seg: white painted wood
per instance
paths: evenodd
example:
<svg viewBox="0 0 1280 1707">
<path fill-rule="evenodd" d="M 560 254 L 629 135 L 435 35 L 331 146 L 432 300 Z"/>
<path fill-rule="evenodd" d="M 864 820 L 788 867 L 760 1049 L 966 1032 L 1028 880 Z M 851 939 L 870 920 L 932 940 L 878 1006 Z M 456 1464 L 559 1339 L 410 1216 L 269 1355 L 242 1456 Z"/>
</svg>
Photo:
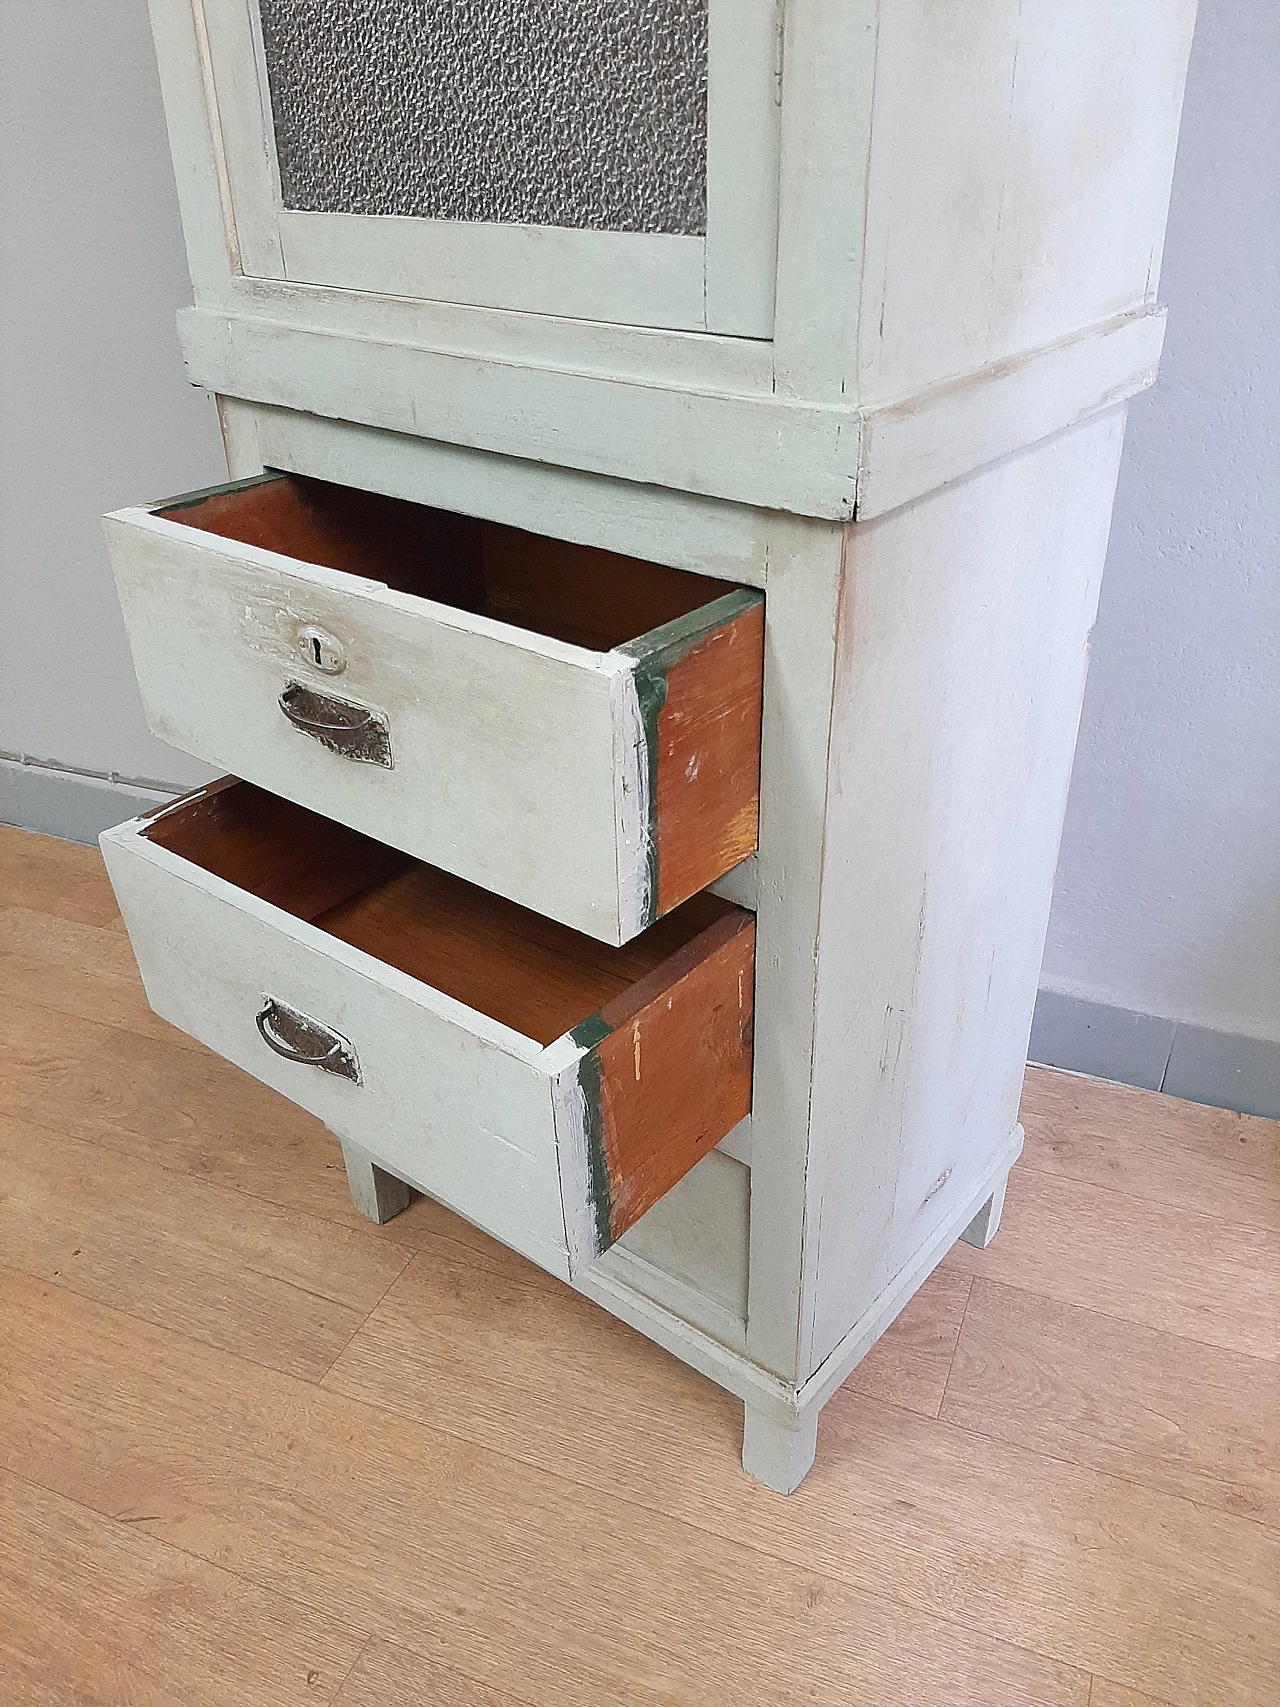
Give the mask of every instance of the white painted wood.
<svg viewBox="0 0 1280 1707">
<path fill-rule="evenodd" d="M 742 1164 L 723 1151 L 723 1145 L 704 1158 L 598 1260 L 598 1271 L 612 1276 L 638 1294 L 670 1310 L 732 1350 L 745 1352 L 749 1240 L 749 1174 Z"/>
<path fill-rule="evenodd" d="M 686 1318 L 683 1299 L 657 1302 L 629 1282 L 630 1271 L 611 1262 L 612 1252 L 572 1279 L 575 1289 L 724 1389 L 786 1421 L 797 1415 L 795 1385 L 780 1380 L 712 1332 Z"/>
<path fill-rule="evenodd" d="M 1025 1134 L 1019 1124 L 1004 1141 L 965 1199 L 961 1199 L 897 1268 L 886 1285 L 854 1319 L 816 1370 L 791 1392 L 792 1405 L 799 1409 L 811 1404 L 822 1405 L 837 1391 L 960 1237 L 997 1184 L 1004 1179 L 1022 1152 Z"/>
<path fill-rule="evenodd" d="M 965 1242 L 976 1248 L 985 1249 L 992 1243 L 998 1231 L 1005 1197 L 1007 1180 L 1005 1176 L 960 1236 Z"/>
<path fill-rule="evenodd" d="M 871 119 L 880 0 L 788 0 L 784 10 L 783 100 L 775 331 L 775 383 L 779 395 L 849 406 L 857 403 L 855 349 L 864 249 L 867 161 L 872 144 Z"/>
<path fill-rule="evenodd" d="M 711 167 L 713 198 L 703 309 L 686 304 L 690 326 L 718 325 L 719 302 L 741 338 L 426 299 L 414 261 L 378 260 L 402 222 L 287 214 L 290 231 L 360 229 L 361 237 L 314 239 L 348 254 L 350 288 L 300 283 L 245 233 L 274 222 L 270 129 L 246 47 L 249 14 L 243 0 L 206 0 L 222 145 L 220 153 L 202 92 L 187 0 L 152 0 L 198 301 L 210 317 L 183 320 L 189 371 L 198 382 L 239 397 L 566 466 L 832 519 L 850 516 L 860 460 L 868 459 L 864 515 L 879 513 L 1020 444 L 1015 420 L 1032 396 L 1041 437 L 1133 392 L 1154 360 L 1106 369 L 1090 402 L 1076 384 L 1050 408 L 1053 387 L 1032 376 L 995 432 L 989 405 L 962 408 L 959 454 L 953 399 L 934 396 L 953 381 L 978 380 L 1153 307 L 1193 5 L 1190 0 L 1071 0 L 1053 9 L 997 0 L 941 20 L 928 0 L 791 0 L 786 8 L 779 119 L 767 0 L 713 12 Z M 593 270 L 558 269 L 590 290 L 633 296 L 608 312 L 664 320 L 666 289 L 692 292 L 680 269 L 627 264 L 625 244 Z M 513 301 L 542 264 L 495 268 L 490 257 L 476 267 L 483 300 Z M 474 237 L 518 249 L 524 227 Z M 339 265 L 297 258 L 296 269 L 318 279 Z M 217 187 L 229 180 L 237 218 L 228 226 Z"/>
<path fill-rule="evenodd" d="M 641 547 L 650 560 L 755 587 L 765 586 L 768 531 L 764 512 L 663 487 L 616 480 L 573 469 L 370 428 L 361 424 L 223 398 L 222 403 L 233 479 L 251 475 L 266 466 L 332 480 L 627 555 Z"/>
<path fill-rule="evenodd" d="M 773 332 L 780 119 L 777 72 L 783 9 L 781 0 L 713 0 L 709 7 L 707 178 L 707 233 L 704 251 L 705 328 L 765 339 Z"/>
<path fill-rule="evenodd" d="M 704 282 L 706 241 L 700 237 L 440 221 L 276 210 L 273 215 L 284 265 L 279 275 L 295 282 L 334 286 L 363 293 L 466 303 L 521 312 L 667 328 L 703 328 L 707 322 Z"/>
<path fill-rule="evenodd" d="M 973 1183 L 1015 1122 L 1124 425 L 1121 408 L 873 523 L 852 529 L 841 611 L 823 861 L 817 1014 L 806 1187 L 811 1238 L 806 1247 L 800 1370 L 811 1372 Z"/>
<path fill-rule="evenodd" d="M 257 13 L 245 0 L 192 0 L 208 57 L 206 84 L 215 93 L 220 151 L 246 274 L 338 287 L 342 291 L 454 302 L 591 320 L 718 331 L 763 338 L 771 331 L 778 118 L 773 98 L 775 49 L 773 0 L 711 0 L 708 90 L 708 231 L 705 237 L 299 212 L 283 208 Z"/>
<path fill-rule="evenodd" d="M 312 1113 L 392 1175 L 433 1195 L 562 1279 L 571 1273 L 565 1226 L 565 1191 L 576 1204 L 585 1195 L 585 1181 L 562 1171 L 553 1106 L 553 1082 L 568 1063 L 525 1037 L 145 840 L 140 819 L 104 833 L 102 848 L 152 1006 L 161 1016 Z M 266 995 L 287 1003 L 349 1038 L 359 1060 L 361 1083 L 282 1059 L 263 1044 L 255 1022 Z"/>
<path fill-rule="evenodd" d="M 756 855 L 750 855 L 722 877 L 709 886 L 714 893 L 752 911 L 757 910 L 758 898 L 758 860 Z"/>
<path fill-rule="evenodd" d="M 835 519 L 878 515 L 1019 447 L 1111 407 L 1155 382 L 1164 316 L 1143 311 L 1100 326 L 1049 350 L 1033 351 L 911 400 L 873 411 L 803 404 L 782 396 L 688 395 L 673 387 L 474 359 L 193 310 L 178 316 L 190 377 L 217 392 L 390 430 L 465 443 L 473 448 L 632 480 L 637 477 L 747 505 Z"/>
<path fill-rule="evenodd" d="M 810 405 L 781 397 L 709 392 L 692 399 L 681 387 L 505 362 L 322 331 L 214 310 L 180 311 L 179 327 L 189 378 L 215 392 L 543 462 L 721 497 L 740 503 L 844 518 L 853 515 L 858 457 L 857 414 L 849 408 Z"/>
<path fill-rule="evenodd" d="M 992 1191 L 993 1184 L 1007 1173 L 1023 1149 L 1023 1131 L 1019 1125 L 1002 1146 L 970 1197 L 935 1229 L 864 1312 L 850 1326 L 824 1362 L 801 1384 L 778 1378 L 750 1358 L 736 1352 L 669 1306 L 642 1293 L 616 1272 L 606 1257 L 573 1281 L 576 1289 L 731 1393 L 781 1422 L 792 1424 L 804 1410 L 824 1404 L 852 1372 L 961 1235 Z"/>
<path fill-rule="evenodd" d="M 378 1225 L 385 1224 L 407 1208 L 413 1194 L 408 1186 L 376 1164 L 366 1151 L 350 1141 L 340 1141 L 346 1174 L 353 1204 L 360 1213 Z"/>
<path fill-rule="evenodd" d="M 192 11 L 204 87 L 213 100 L 206 118 L 219 159 L 224 217 L 236 234 L 236 271 L 278 277 L 283 267 L 282 248 L 274 217 L 278 200 L 278 183 L 264 100 L 260 95 L 260 62 L 250 26 L 252 0 L 182 0 Z M 176 0 L 152 0 L 153 20 L 166 3 L 172 8 Z M 237 56 L 243 49 L 244 61 L 237 64 Z"/>
<path fill-rule="evenodd" d="M 251 478 L 265 471 L 266 462 L 260 442 L 258 425 L 260 412 L 256 407 L 230 397 L 217 397 L 216 404 L 229 477 L 233 481 Z"/>
<path fill-rule="evenodd" d="M 1164 309 L 1141 309 L 1014 361 L 1007 361 L 913 397 L 907 403 L 867 411 L 863 416 L 857 516 L 861 520 L 877 517 L 1133 397 L 1155 383 L 1165 330 Z"/>
<path fill-rule="evenodd" d="M 155 734 L 188 752 L 614 945 L 632 939 L 652 917 L 649 853 L 649 759 L 634 684 L 635 659 L 623 653 L 599 653 L 195 529 L 145 510 L 127 510 L 106 518 L 107 537 L 144 706 Z M 352 761 L 295 729 L 279 709 L 278 698 L 291 680 L 367 708 L 387 722 L 392 767 Z M 315 667 L 304 632 L 314 626 L 338 639 L 346 665 L 336 678 Z"/>
<path fill-rule="evenodd" d="M 1067 0 L 1050 5 L 1001 0 L 940 9 L 932 0 L 895 0 L 880 7 L 867 203 L 866 264 L 859 329 L 859 401 L 870 404 L 897 399 L 1073 334 L 1154 301 L 1194 11 L 1194 0 Z"/>
<path fill-rule="evenodd" d="M 619 941 L 631 940 L 651 919 L 652 793 L 647 739 L 634 670 L 620 657 L 610 675 L 610 713 L 613 738 L 612 767 L 613 786 L 612 820 L 615 827 L 617 928 Z"/>
<path fill-rule="evenodd" d="M 713 205 L 703 312 L 689 307 L 690 329 L 599 322 L 237 274 L 219 172 L 241 211 L 231 144 L 222 162 L 205 110 L 187 0 L 152 0 L 198 307 L 181 318 L 189 376 L 226 394 L 227 441 L 238 471 L 280 465 L 768 588 L 760 853 L 717 885 L 758 912 L 753 1115 L 605 1259 L 586 1269 L 585 1121 L 562 1050 L 543 1089 L 561 1177 L 559 1249 L 580 1290 L 745 1400 L 744 1460 L 774 1486 L 793 1487 L 811 1459 L 817 1412 L 957 1238 L 993 1237 L 1009 1167 L 1020 1150 L 1017 1098 L 1127 400 L 1152 381 L 1160 352 L 1159 259 L 1193 6 L 1190 0 L 995 0 L 949 9 L 927 0 L 786 0 L 779 107 L 764 117 L 757 0 L 739 72 L 727 72 L 734 41 L 713 23 L 713 79 L 740 88 L 735 131 L 712 132 Z M 615 905 L 634 913 L 616 864 L 641 823 L 618 767 L 634 743 L 623 680 L 601 666 L 608 734 Z M 777 199 L 734 157 L 773 136 L 777 146 Z M 222 123 L 250 136 L 262 112 L 235 119 L 253 80 L 217 96 Z M 754 339 L 711 335 L 722 314 L 760 316 Z M 566 810 L 575 839 L 590 832 L 577 799 Z M 660 285 L 636 318 L 667 317 Z M 356 254 L 369 284 L 387 260 Z M 601 290 L 625 293 L 637 281 L 608 276 Z M 777 236 L 771 280 L 756 266 Z M 548 687 L 544 726 L 561 715 Z"/>
<path fill-rule="evenodd" d="M 774 1414 L 747 1401 L 744 1406 L 744 1425 L 742 1459 L 744 1471 L 775 1492 L 786 1495 L 795 1491 L 812 1466 L 816 1451 L 819 1407 L 810 1406 L 793 1421 L 780 1420 Z"/>
<path fill-rule="evenodd" d="M 548 1049 L 544 1061 L 551 1078 L 551 1098 L 557 1141 L 557 1158 L 562 1177 L 568 1184 L 562 1193 L 563 1223 L 570 1276 L 588 1269 L 597 1255 L 594 1196 L 591 1189 L 590 1146 L 590 1117 L 582 1084 L 574 1068 L 581 1052 L 568 1037 L 560 1039 Z"/>
<path fill-rule="evenodd" d="M 675 385 L 689 392 L 768 393 L 773 379 L 773 350 L 767 342 L 723 335 L 526 314 L 474 305 L 354 293 L 316 285 L 231 274 L 196 293 L 199 305 L 245 318 L 447 352 L 514 365 L 610 376 L 627 382 Z"/>
<path fill-rule="evenodd" d="M 717 1148 L 722 1153 L 729 1156 L 749 1169 L 751 1165 L 752 1151 L 751 1117 L 747 1116 L 721 1141 Z"/>
<path fill-rule="evenodd" d="M 756 1007 L 751 1150 L 752 1197 L 748 1342 L 751 1358 L 785 1380 L 797 1379 L 803 1262 L 809 1234 L 807 1172 L 822 855 L 827 809 L 828 753 L 836 661 L 835 634 L 844 566 L 845 534 L 837 527 L 791 519 L 775 524 L 767 597 L 759 853 L 757 857 Z"/>
<path fill-rule="evenodd" d="M 233 287 L 232 279 L 239 266 L 239 249 L 230 202 L 226 164 L 221 142 L 221 126 L 216 114 L 211 117 L 206 55 L 194 7 L 169 0 L 149 0 L 151 30 L 161 74 L 160 83 L 189 267 L 197 296 L 203 292 L 225 296 Z"/>
</svg>

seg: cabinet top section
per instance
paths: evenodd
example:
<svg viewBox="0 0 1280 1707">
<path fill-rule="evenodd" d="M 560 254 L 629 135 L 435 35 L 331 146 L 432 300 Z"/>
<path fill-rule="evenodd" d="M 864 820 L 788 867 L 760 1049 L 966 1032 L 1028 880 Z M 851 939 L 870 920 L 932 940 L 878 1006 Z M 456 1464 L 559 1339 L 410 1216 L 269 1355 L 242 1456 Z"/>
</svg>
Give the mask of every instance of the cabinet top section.
<svg viewBox="0 0 1280 1707">
<path fill-rule="evenodd" d="M 337 0 L 317 13 L 293 0 L 150 0 L 195 296 L 180 320 L 190 378 L 227 395 L 520 457 L 806 514 L 839 518 L 879 513 L 1151 383 L 1160 346 L 1157 282 L 1195 0 L 972 0 L 624 0 L 578 5 Z"/>
</svg>

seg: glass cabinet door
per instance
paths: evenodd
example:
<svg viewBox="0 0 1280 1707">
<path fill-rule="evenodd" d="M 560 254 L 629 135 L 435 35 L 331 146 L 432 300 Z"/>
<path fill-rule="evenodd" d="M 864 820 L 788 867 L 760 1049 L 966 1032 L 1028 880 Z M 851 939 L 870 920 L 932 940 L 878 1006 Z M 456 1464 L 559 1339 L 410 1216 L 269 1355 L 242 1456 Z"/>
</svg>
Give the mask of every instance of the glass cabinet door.
<svg viewBox="0 0 1280 1707">
<path fill-rule="evenodd" d="M 207 89 L 220 138 L 239 268 L 249 276 L 599 320 L 769 337 L 776 235 L 778 10 L 775 0 L 195 0 L 203 9 Z"/>
</svg>

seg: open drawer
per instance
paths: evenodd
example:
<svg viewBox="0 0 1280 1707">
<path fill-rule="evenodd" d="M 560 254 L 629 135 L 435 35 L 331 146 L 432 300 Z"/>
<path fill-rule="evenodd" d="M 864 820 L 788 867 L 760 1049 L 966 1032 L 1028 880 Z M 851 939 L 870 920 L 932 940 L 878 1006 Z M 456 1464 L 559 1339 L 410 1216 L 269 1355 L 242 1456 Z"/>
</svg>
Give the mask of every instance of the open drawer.
<svg viewBox="0 0 1280 1707">
<path fill-rule="evenodd" d="M 763 628 L 763 595 L 697 575 L 302 477 L 271 475 L 106 518 L 107 537 L 144 706 L 153 732 L 173 745 L 608 943 L 623 944 L 755 851 L 757 834 Z"/>
<path fill-rule="evenodd" d="M 570 1279 L 624 1232 L 750 1111 L 755 918 L 710 893 L 696 896 L 623 948 L 611 948 L 246 783 L 228 780 L 103 834 L 103 851 L 151 1003 L 158 1014 L 312 1112 L 392 1174 L 430 1193 L 546 1268 Z"/>
</svg>

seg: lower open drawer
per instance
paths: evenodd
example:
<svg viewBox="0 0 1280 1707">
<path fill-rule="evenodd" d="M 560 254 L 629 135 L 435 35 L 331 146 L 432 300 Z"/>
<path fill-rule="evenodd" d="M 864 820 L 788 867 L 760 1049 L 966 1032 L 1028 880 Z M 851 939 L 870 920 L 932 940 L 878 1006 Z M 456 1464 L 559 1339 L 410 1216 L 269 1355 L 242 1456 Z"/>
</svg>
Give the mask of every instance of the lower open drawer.
<svg viewBox="0 0 1280 1707">
<path fill-rule="evenodd" d="M 241 781 L 228 780 L 103 834 L 102 847 L 151 1003 L 160 1015 L 310 1111 L 393 1174 L 430 1193 L 543 1266 L 570 1279 L 624 1232 L 750 1111 L 755 918 L 707 892 L 694 897 L 623 948 L 609 947 Z"/>
</svg>

